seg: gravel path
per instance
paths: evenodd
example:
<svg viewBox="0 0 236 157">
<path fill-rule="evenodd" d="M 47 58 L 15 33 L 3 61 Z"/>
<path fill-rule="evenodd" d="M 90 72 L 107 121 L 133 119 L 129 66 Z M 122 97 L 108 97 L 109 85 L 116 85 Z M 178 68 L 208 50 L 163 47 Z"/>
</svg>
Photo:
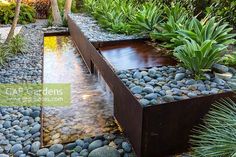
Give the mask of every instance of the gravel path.
<svg viewBox="0 0 236 157">
<path fill-rule="evenodd" d="M 40 121 L 40 117 L 41 109 L 38 107 L 0 107 L 0 154 L 9 154 L 14 154 L 14 156 L 25 156 L 31 152 L 34 153 L 34 149 L 39 148 L 40 146 L 40 127 L 41 129 Z M 41 30 L 42 26 L 42 23 L 37 23 L 35 24 L 28 25 L 25 27 L 23 27 L 20 33 L 27 39 L 28 48 L 26 54 L 19 54 L 8 59 L 7 64 L 0 69 L 0 83 L 8 83 L 12 84 L 17 83 L 42 83 L 42 49 L 43 35 Z"/>
</svg>

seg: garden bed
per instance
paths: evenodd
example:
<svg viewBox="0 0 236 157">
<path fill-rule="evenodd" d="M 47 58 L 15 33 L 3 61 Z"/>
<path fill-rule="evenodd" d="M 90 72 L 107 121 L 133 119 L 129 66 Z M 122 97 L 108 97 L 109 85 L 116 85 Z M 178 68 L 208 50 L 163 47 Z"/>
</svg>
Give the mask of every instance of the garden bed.
<svg viewBox="0 0 236 157">
<path fill-rule="evenodd" d="M 209 110 L 212 103 L 221 98 L 234 95 L 230 91 L 225 81 L 220 79 L 216 79 L 209 74 L 208 80 L 204 82 L 194 80 L 189 76 L 192 74 L 185 69 L 177 66 L 165 66 L 161 65 L 150 67 L 134 67 L 130 70 L 125 69 L 120 71 L 114 68 L 114 63 L 104 56 L 102 52 L 103 46 L 107 44 L 103 40 L 100 45 L 98 40 L 94 45 L 94 40 L 90 38 L 83 27 L 87 23 L 78 23 L 75 18 L 69 18 L 69 29 L 73 39 L 91 72 L 99 71 L 111 89 L 114 95 L 114 102 L 115 116 L 127 136 L 131 142 L 138 157 L 143 157 L 164 156 L 184 151 L 190 146 L 188 142 L 191 131 L 197 124 L 201 123 L 201 119 Z M 111 45 L 121 46 L 119 45 L 125 41 L 119 41 L 111 39 L 113 41 L 106 41 Z M 151 100 L 161 96 L 160 102 L 153 101 Z M 121 64 L 129 64 L 120 59 Z M 87 32 L 91 32 L 88 28 Z M 127 39 L 125 39 L 127 44 Z"/>
<path fill-rule="evenodd" d="M 133 39 L 137 39 L 144 38 L 139 36 L 133 35 L 116 34 L 110 33 L 99 27 L 95 19 L 92 17 L 86 14 L 82 13 L 78 14 L 71 14 L 69 15 L 71 20 L 75 21 L 75 25 L 80 27 L 80 31 L 82 31 L 88 40 L 93 43 L 99 43 L 112 41 L 127 40 Z"/>
<path fill-rule="evenodd" d="M 24 107 L 19 104 L 19 107 L 7 107 L 1 106 L 0 109 L 0 157 L 3 154 L 16 154 L 15 156 L 22 154 L 27 154 L 34 153 L 35 148 L 40 148 L 41 134 L 40 130 L 41 128 L 41 108 L 32 106 L 30 107 Z M 39 22 L 35 24 L 31 24 L 23 27 L 19 33 L 25 37 L 27 41 L 27 51 L 23 54 L 18 54 L 7 59 L 7 63 L 3 66 L 1 66 L 0 73 L 0 83 L 5 84 L 38 83 L 42 83 L 42 54 L 41 47 L 43 34 L 41 31 L 43 23 Z"/>
</svg>

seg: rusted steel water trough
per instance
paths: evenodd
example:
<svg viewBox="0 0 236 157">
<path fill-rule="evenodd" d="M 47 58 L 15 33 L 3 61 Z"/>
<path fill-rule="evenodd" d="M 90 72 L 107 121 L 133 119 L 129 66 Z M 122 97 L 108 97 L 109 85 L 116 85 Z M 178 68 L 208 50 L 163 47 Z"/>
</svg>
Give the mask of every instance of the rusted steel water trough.
<svg viewBox="0 0 236 157">
<path fill-rule="evenodd" d="M 129 139 L 133 146 L 136 154 L 139 157 L 153 157 L 166 156 L 185 151 L 189 148 L 189 136 L 194 126 L 201 123 L 201 119 L 209 110 L 211 104 L 223 97 L 230 97 L 234 94 L 230 92 L 200 97 L 184 100 L 167 103 L 146 107 L 142 107 L 139 102 L 125 85 L 118 77 L 115 72 L 114 67 L 115 63 L 110 63 L 108 58 L 105 57 L 101 54 L 106 50 L 116 46 L 131 42 L 132 41 L 121 41 L 99 42 L 90 42 L 84 35 L 80 29 L 70 17 L 68 20 L 69 30 L 72 37 L 87 66 L 93 74 L 95 69 L 100 72 L 107 84 L 108 84 L 114 95 L 114 114 L 125 134 Z M 176 64 L 170 59 L 166 59 L 164 62 L 152 61 L 151 66 L 171 64 L 171 65 Z M 122 64 L 126 65 L 125 61 L 119 60 Z M 138 68 L 142 68 L 141 64 Z M 144 63 L 143 66 L 147 66 Z M 125 66 L 121 67 L 125 69 Z M 143 41 L 139 39 L 138 41 Z"/>
</svg>

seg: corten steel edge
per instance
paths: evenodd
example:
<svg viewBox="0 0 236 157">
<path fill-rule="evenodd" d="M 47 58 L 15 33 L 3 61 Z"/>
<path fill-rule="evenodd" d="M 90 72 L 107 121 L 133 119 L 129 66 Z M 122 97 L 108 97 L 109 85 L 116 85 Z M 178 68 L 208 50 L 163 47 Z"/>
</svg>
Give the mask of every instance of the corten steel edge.
<svg viewBox="0 0 236 157">
<path fill-rule="evenodd" d="M 74 22 L 69 17 L 68 23 L 72 38 L 77 46 L 78 50 L 84 58 L 90 56 L 84 60 L 90 67 L 91 73 L 95 67 L 100 72 L 104 79 L 111 89 L 114 95 L 114 114 L 125 134 L 130 141 L 138 157 L 157 157 L 166 156 L 185 151 L 189 148 L 189 136 L 194 126 L 201 123 L 201 120 L 205 114 L 209 111 L 211 104 L 223 97 L 231 97 L 234 93 L 229 92 L 190 99 L 167 103 L 147 107 L 143 107 L 125 85 L 118 77 L 110 65 L 98 51 L 98 47 L 107 43 L 100 44 L 98 43 L 95 44 L 88 41 L 88 40 Z M 110 44 L 113 42 L 107 42 Z"/>
<path fill-rule="evenodd" d="M 80 52 L 81 56 L 85 63 L 89 71 L 92 72 L 93 70 L 93 66 L 91 60 L 91 51 L 94 51 L 94 47 L 91 45 L 90 44 L 84 36 L 80 29 L 77 29 L 77 27 L 76 23 L 74 23 L 70 17 L 69 15 L 68 18 L 68 25 L 70 34 L 74 42 L 74 44 L 78 51 Z"/>
</svg>

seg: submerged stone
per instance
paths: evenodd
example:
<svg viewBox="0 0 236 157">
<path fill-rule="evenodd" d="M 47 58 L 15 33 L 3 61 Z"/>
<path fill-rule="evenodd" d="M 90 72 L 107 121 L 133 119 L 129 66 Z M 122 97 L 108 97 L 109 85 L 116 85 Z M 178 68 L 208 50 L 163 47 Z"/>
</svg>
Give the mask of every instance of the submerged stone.
<svg viewBox="0 0 236 157">
<path fill-rule="evenodd" d="M 88 157 L 120 157 L 120 154 L 118 150 L 112 147 L 106 146 L 102 147 L 101 147 L 94 150 L 90 153 Z"/>
</svg>

